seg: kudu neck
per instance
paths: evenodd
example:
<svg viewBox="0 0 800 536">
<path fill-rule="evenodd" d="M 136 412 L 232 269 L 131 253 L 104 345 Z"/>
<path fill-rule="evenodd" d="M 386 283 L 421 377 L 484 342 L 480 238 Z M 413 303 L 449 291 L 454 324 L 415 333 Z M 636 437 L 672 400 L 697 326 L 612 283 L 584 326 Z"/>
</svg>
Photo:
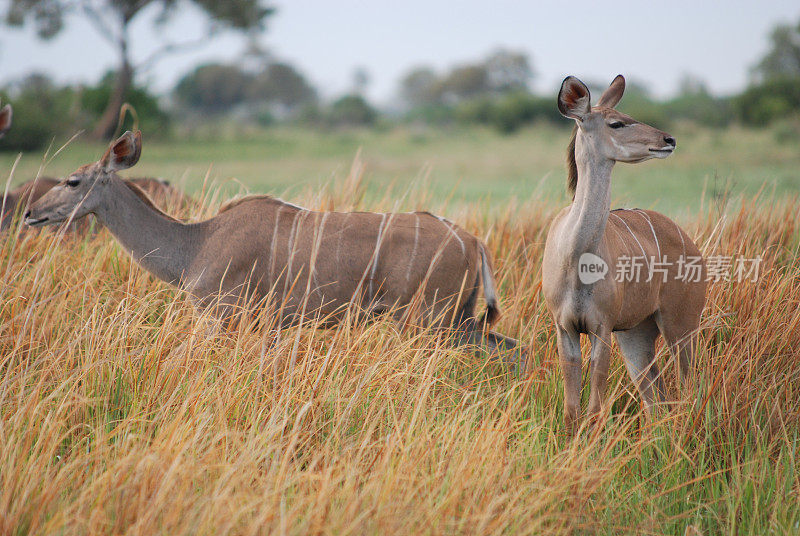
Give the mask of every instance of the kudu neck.
<svg viewBox="0 0 800 536">
<path fill-rule="evenodd" d="M 125 248 L 137 263 L 163 281 L 178 285 L 187 270 L 196 250 L 197 240 L 195 226 L 176 221 L 146 202 L 119 178 L 112 177 L 103 192 L 105 198 L 94 212 L 97 218 Z"/>
<path fill-rule="evenodd" d="M 576 137 L 575 154 L 578 177 L 574 200 L 569 213 L 570 224 L 567 228 L 570 235 L 567 243 L 571 251 L 577 256 L 587 252 L 597 253 L 608 220 L 611 201 L 611 174 L 615 162 L 601 155 L 590 140 L 580 130 Z"/>
</svg>

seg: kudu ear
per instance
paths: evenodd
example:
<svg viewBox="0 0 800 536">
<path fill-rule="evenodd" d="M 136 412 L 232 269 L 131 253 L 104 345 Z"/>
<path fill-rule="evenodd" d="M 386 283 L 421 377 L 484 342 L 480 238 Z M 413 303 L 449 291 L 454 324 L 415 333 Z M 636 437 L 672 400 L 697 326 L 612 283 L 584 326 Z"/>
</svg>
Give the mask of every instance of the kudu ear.
<svg viewBox="0 0 800 536">
<path fill-rule="evenodd" d="M 13 114 L 11 105 L 7 103 L 0 111 L 0 138 L 10 129 L 12 121 L 12 116 Z"/>
<path fill-rule="evenodd" d="M 561 114 L 568 118 L 581 121 L 585 115 L 589 113 L 591 109 L 590 102 L 590 93 L 588 87 L 582 82 L 574 76 L 568 76 L 562 83 L 558 96 L 558 108 Z"/>
<path fill-rule="evenodd" d="M 134 132 L 127 131 L 114 142 L 99 161 L 103 168 L 109 171 L 116 171 L 129 168 L 138 162 L 141 152 L 141 132 L 138 130 Z"/>
<path fill-rule="evenodd" d="M 625 79 L 621 74 L 616 76 L 608 88 L 601 96 L 597 104 L 600 107 L 613 108 L 618 104 L 622 97 L 625 89 Z"/>
</svg>

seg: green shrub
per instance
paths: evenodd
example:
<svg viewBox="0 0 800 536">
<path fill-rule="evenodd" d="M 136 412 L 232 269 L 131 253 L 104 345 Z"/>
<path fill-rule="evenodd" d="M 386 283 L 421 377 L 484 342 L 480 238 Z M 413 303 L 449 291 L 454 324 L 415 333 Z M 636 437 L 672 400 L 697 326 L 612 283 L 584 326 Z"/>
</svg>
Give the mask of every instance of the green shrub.
<svg viewBox="0 0 800 536">
<path fill-rule="evenodd" d="M 773 134 L 776 141 L 781 144 L 796 144 L 800 143 L 800 113 L 796 113 L 785 118 L 777 120 L 773 123 Z"/>
<path fill-rule="evenodd" d="M 18 84 L 14 95 L 10 97 L 7 92 L 2 92 L 2 104 L 11 103 L 13 110 L 12 128 L 0 142 L 0 151 L 32 151 L 44 148 L 57 137 L 69 135 L 74 126 L 74 114 L 71 110 L 76 96 L 71 88 L 59 88 L 53 85 L 49 79 L 40 75 L 32 75 Z"/>
<path fill-rule="evenodd" d="M 738 117 L 744 124 L 754 126 L 764 126 L 789 114 L 800 112 L 800 78 L 783 78 L 769 81 L 749 88 L 733 100 L 734 108 Z"/>
<path fill-rule="evenodd" d="M 365 99 L 359 95 L 346 95 L 333 102 L 328 113 L 328 119 L 333 125 L 340 126 L 370 126 L 374 125 L 378 117 L 378 112 L 367 103 Z"/>
</svg>

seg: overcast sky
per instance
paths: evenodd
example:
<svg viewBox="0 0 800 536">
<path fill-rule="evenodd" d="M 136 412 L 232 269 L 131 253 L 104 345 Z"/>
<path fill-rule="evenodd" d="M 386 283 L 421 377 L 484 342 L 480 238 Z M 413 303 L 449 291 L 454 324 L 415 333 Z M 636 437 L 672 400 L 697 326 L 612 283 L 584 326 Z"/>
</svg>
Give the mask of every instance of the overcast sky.
<svg viewBox="0 0 800 536">
<path fill-rule="evenodd" d="M 609 81 L 618 73 L 647 84 L 655 94 L 665 96 L 675 91 L 681 78 L 686 72 L 703 78 L 714 93 L 735 93 L 747 83 L 748 69 L 768 48 L 768 32 L 777 22 L 796 22 L 800 16 L 800 4 L 797 0 L 725 1 L 692 0 L 600 2 L 586 0 L 546 3 L 521 0 L 459 1 L 429 0 L 338 0 L 274 0 L 278 10 L 261 42 L 277 56 L 298 66 L 328 98 L 349 89 L 355 67 L 365 67 L 370 74 L 369 96 L 382 104 L 391 100 L 400 77 L 411 67 L 426 63 L 441 71 L 454 64 L 479 59 L 499 46 L 528 52 L 537 75 L 534 86 L 540 92 L 552 91 L 567 73 L 592 81 Z M 5 26 L 0 34 L 0 84 L 34 71 L 45 72 L 60 81 L 94 81 L 116 62 L 114 52 L 86 21 L 75 15 L 55 40 L 38 41 L 32 28 L 10 29 Z M 184 73 L 200 62 L 238 58 L 243 49 L 243 38 L 229 33 L 192 52 L 169 57 L 143 76 L 157 92 L 167 92 Z M 133 29 L 133 57 L 141 62 L 166 37 L 177 42 L 198 37 L 205 28 L 204 17 L 195 9 L 184 5 L 168 27 L 153 32 L 151 22 L 156 10 L 142 14 Z M 4 14 L 9 0 L 0 0 Z"/>
</svg>

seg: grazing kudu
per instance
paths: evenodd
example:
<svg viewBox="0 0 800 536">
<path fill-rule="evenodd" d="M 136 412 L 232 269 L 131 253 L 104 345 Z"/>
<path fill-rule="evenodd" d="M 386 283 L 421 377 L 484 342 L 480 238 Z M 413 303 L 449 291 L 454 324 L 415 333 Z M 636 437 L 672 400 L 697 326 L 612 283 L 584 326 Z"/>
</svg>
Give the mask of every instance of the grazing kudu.
<svg viewBox="0 0 800 536">
<path fill-rule="evenodd" d="M 588 335 L 591 342 L 591 388 L 588 411 L 591 416 L 599 413 L 607 385 L 612 332 L 618 342 L 629 374 L 639 390 L 649 411 L 664 398 L 664 388 L 655 359 L 655 345 L 658 334 L 662 334 L 672 354 L 679 361 L 681 377 L 686 380 L 695 351 L 701 313 L 705 302 L 705 271 L 700 252 L 689 236 L 674 222 L 660 213 L 640 209 L 610 211 L 612 169 L 616 162 L 636 163 L 653 158 L 666 158 L 677 145 L 671 136 L 615 110 L 626 86 L 622 75 L 616 77 L 593 108 L 590 104 L 590 91 L 579 79 L 570 76 L 563 81 L 558 98 L 558 108 L 564 116 L 575 120 L 576 125 L 568 153 L 568 188 L 574 196 L 573 203 L 556 216 L 548 232 L 543 261 L 543 293 L 557 329 L 557 343 L 565 395 L 565 421 L 568 429 L 574 429 L 580 414 L 581 366 L 580 334 Z M 692 262 L 696 268 L 690 278 L 686 269 Z M 640 265 L 638 272 L 625 268 Z"/>
<path fill-rule="evenodd" d="M 479 240 L 456 225 L 427 213 L 314 212 L 268 196 L 250 196 L 224 205 L 215 217 L 198 223 L 184 224 L 159 211 L 138 188 L 127 185 L 115 172 L 135 165 L 141 153 L 141 133 L 124 133 L 96 163 L 83 166 L 31 206 L 24 221 L 31 226 L 49 225 L 93 212 L 140 265 L 160 279 L 186 289 L 200 309 L 208 310 L 223 326 L 235 318 L 241 306 L 263 306 L 270 298 L 279 309 L 280 323 L 284 325 L 319 315 L 330 322 L 340 320 L 351 305 L 359 312 L 371 314 L 393 311 L 397 319 L 427 326 L 458 328 L 460 342 L 472 341 L 488 345 L 490 349 L 515 347 L 515 341 L 483 330 L 497 319 L 499 311 L 488 253 Z M 488 310 L 483 320 L 474 319 L 475 302 L 482 282 Z"/>
</svg>

